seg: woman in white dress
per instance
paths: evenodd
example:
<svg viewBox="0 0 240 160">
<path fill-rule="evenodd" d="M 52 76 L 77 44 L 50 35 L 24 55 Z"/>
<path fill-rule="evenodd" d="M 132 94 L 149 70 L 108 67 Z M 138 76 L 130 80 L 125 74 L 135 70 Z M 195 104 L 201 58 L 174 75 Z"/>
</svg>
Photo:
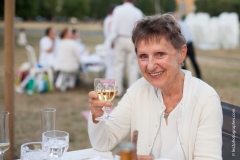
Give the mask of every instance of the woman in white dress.
<svg viewBox="0 0 240 160">
<path fill-rule="evenodd" d="M 67 86 L 72 88 L 73 87 L 75 86 L 76 78 L 76 74 L 73 73 L 77 73 L 80 67 L 80 63 L 78 47 L 76 43 L 72 38 L 72 30 L 69 28 L 65 28 L 61 33 L 61 40 L 59 43 L 57 51 L 57 55 L 55 69 L 59 71 L 60 72 L 57 79 L 56 83 L 56 87 L 58 88 L 61 87 L 64 80 L 64 77 L 67 73 L 68 75 L 68 84 Z"/>
</svg>

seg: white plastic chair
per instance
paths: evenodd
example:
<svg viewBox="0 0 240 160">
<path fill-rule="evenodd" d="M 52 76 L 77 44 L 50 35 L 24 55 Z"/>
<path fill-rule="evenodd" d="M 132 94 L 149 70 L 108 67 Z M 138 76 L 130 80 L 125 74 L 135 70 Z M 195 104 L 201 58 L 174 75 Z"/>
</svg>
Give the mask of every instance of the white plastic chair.
<svg viewBox="0 0 240 160">
<path fill-rule="evenodd" d="M 29 72 L 32 77 L 35 77 L 37 74 L 42 73 L 47 73 L 50 83 L 50 87 L 52 91 L 53 89 L 53 72 L 51 68 L 38 68 L 37 66 L 37 62 L 36 53 L 34 49 L 31 45 L 29 45 L 29 44 L 25 46 L 28 59 L 29 62 L 31 66 L 30 72 Z"/>
<path fill-rule="evenodd" d="M 37 65 L 37 61 L 36 54 L 34 49 L 31 45 L 27 45 L 25 46 L 28 59 L 28 60 L 32 67 L 36 67 Z"/>
</svg>

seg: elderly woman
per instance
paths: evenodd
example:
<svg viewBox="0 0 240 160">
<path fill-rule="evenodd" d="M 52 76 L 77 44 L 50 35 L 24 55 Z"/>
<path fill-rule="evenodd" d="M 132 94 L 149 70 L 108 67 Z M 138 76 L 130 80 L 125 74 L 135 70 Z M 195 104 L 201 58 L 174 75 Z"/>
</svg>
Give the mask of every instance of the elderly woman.
<svg viewBox="0 0 240 160">
<path fill-rule="evenodd" d="M 128 133 L 137 130 L 139 131 L 137 147 L 137 155 L 148 155 L 154 158 L 163 158 L 175 160 L 198 160 L 211 159 L 218 160 L 222 159 L 221 155 L 222 141 L 222 113 L 220 99 L 215 90 L 210 86 L 204 82 L 192 76 L 190 72 L 185 70 L 181 70 L 181 65 L 185 59 L 187 50 L 186 41 L 182 34 L 177 21 L 169 13 L 164 15 L 147 17 L 139 21 L 133 31 L 132 40 L 135 46 L 136 54 L 138 62 L 143 78 L 140 79 L 131 86 L 111 114 L 117 120 L 108 122 L 96 121 L 95 118 L 102 115 L 102 106 L 113 106 L 108 102 L 102 102 L 98 100 L 97 95 L 94 91 L 89 93 L 89 106 L 91 110 L 88 126 L 89 135 L 92 146 L 97 150 L 104 151 L 110 150 L 123 140 Z"/>
</svg>

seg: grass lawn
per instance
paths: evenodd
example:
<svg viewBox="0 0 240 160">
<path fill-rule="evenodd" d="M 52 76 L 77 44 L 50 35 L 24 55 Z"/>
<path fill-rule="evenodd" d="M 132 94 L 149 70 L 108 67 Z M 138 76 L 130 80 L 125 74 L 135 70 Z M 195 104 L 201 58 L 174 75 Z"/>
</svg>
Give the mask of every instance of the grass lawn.
<svg viewBox="0 0 240 160">
<path fill-rule="evenodd" d="M 14 94 L 15 104 L 15 143 L 14 147 L 15 149 L 15 158 L 19 158 L 20 145 L 27 142 L 37 141 L 41 141 L 41 118 L 40 109 L 46 107 L 52 107 L 57 109 L 56 120 L 56 129 L 67 131 L 70 135 L 70 142 L 69 151 L 82 149 L 91 147 L 88 136 L 87 126 L 87 122 L 81 114 L 81 112 L 88 109 L 88 92 L 93 89 L 93 78 L 98 75 L 90 75 L 85 79 L 85 83 L 72 90 L 62 93 L 56 90 L 54 92 L 43 94 L 36 94 L 32 96 L 16 93 Z M 222 101 L 226 101 L 240 106 L 240 47 L 235 50 L 228 51 L 224 50 L 206 51 L 196 50 L 198 63 L 201 69 L 204 81 L 211 85 L 217 91 L 220 96 Z M 79 29 L 82 39 L 90 50 L 94 53 L 94 47 L 96 44 L 103 43 L 103 37 L 100 33 L 102 28 L 100 23 L 94 24 L 86 24 L 70 25 L 74 28 Z M 29 44 L 33 46 L 38 54 L 39 46 L 38 47 L 39 40 L 43 34 L 43 29 L 51 24 L 42 23 L 38 24 L 34 23 L 21 23 L 16 24 L 16 28 L 22 27 L 26 28 Z M 0 110 L 4 108 L 4 71 L 3 38 L 3 32 L 0 31 Z M 16 69 L 19 65 L 27 60 L 25 49 L 16 45 L 14 57 L 14 68 Z M 68 24 L 57 24 L 53 23 L 52 25 L 59 29 L 64 28 Z M 195 74 L 188 59 L 187 60 L 187 65 L 189 70 L 193 71 L 193 75 Z M 113 102 L 115 106 L 120 99 L 115 98 Z M 0 22 L 0 30 L 4 24 Z"/>
</svg>

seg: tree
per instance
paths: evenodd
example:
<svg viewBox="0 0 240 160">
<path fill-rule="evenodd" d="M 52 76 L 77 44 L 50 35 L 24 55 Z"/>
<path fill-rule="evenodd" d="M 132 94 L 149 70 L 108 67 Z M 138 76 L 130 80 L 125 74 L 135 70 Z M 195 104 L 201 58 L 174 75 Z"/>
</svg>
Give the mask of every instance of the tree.
<svg viewBox="0 0 240 160">
<path fill-rule="evenodd" d="M 34 2 L 31 0 L 16 0 L 15 3 L 15 11 L 16 9 L 15 13 L 17 17 L 18 16 L 25 18 L 23 19 L 31 19 L 33 17 L 37 16 L 38 12 L 39 0 L 34 0 Z"/>
<path fill-rule="evenodd" d="M 225 12 L 234 12 L 238 13 L 239 16 L 240 14 L 240 1 L 238 0 L 196 0 L 195 3 L 195 4 L 197 8 L 196 12 L 206 12 L 210 14 L 210 16 L 218 16 L 220 13 Z"/>
<path fill-rule="evenodd" d="M 0 20 L 2 18 L 3 20 L 4 14 L 4 0 L 0 0 Z"/>
<path fill-rule="evenodd" d="M 122 0 L 103 0 L 105 1 L 101 0 L 90 0 L 90 4 L 89 17 L 92 17 L 96 19 L 101 19 L 105 17 L 106 17 L 108 9 L 109 6 L 113 4 L 118 5 L 118 4 L 122 4 Z"/>
<path fill-rule="evenodd" d="M 39 7 L 38 6 L 38 11 L 39 15 L 45 17 L 50 20 L 51 20 L 55 17 L 53 16 L 56 16 L 57 10 L 57 8 L 61 2 L 61 0 L 40 0 Z"/>
<path fill-rule="evenodd" d="M 60 12 L 56 15 L 58 15 L 66 17 L 76 17 L 80 19 L 81 19 L 89 13 L 89 0 L 63 0 L 62 3 Z"/>
</svg>

